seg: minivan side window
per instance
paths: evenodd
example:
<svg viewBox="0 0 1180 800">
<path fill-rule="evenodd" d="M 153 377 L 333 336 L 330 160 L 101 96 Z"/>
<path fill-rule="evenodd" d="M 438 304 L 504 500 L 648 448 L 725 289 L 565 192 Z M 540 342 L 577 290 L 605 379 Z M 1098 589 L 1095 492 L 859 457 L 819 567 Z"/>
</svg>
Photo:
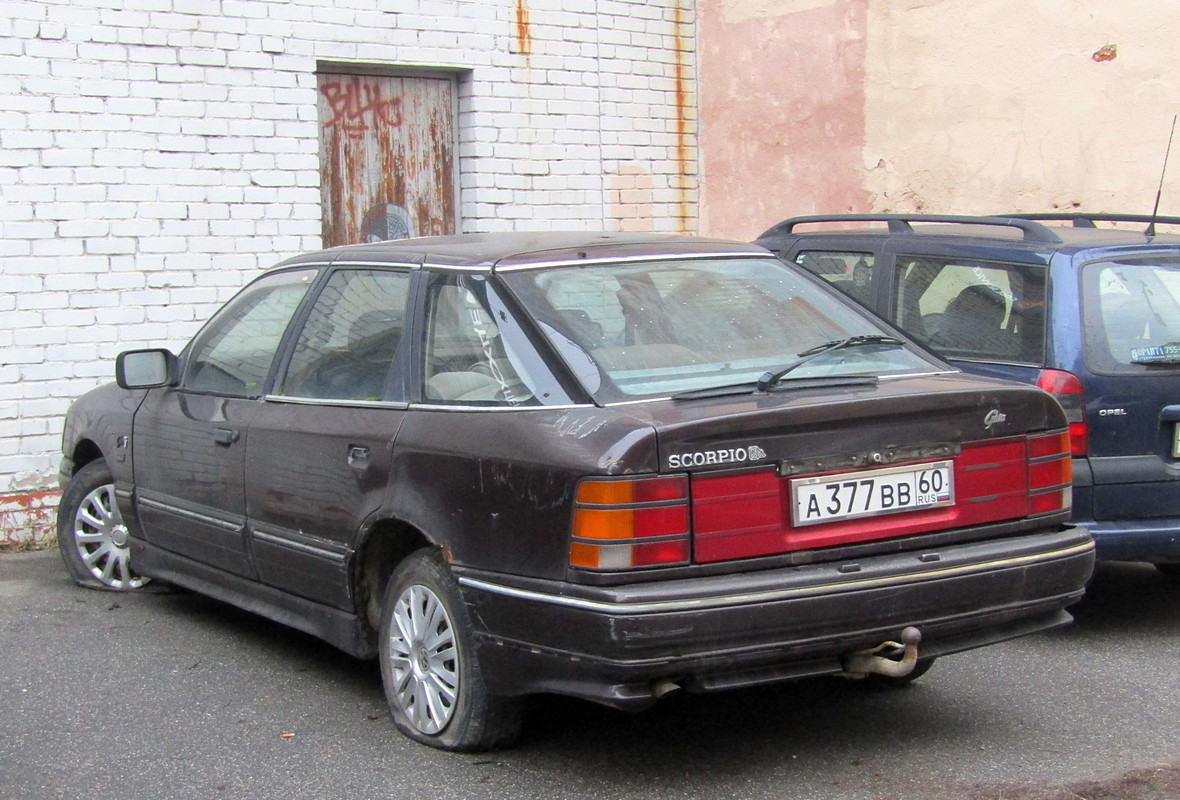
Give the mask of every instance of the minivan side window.
<svg viewBox="0 0 1180 800">
<path fill-rule="evenodd" d="M 186 373 L 181 387 L 189 391 L 255 399 L 261 395 L 278 347 L 287 328 L 317 272 L 305 269 L 277 273 L 263 277 L 248 286 L 224 307 L 195 338 L 187 359 Z"/>
<path fill-rule="evenodd" d="M 870 253 L 825 251 L 801 251 L 795 257 L 795 263 L 822 278 L 853 299 L 866 305 L 872 305 L 872 275 L 874 264 L 874 256 Z"/>
<path fill-rule="evenodd" d="M 896 263 L 895 296 L 891 317 L 901 328 L 945 357 L 1041 364 L 1044 356 L 1045 294 L 1046 269 L 1040 266 L 986 262 L 955 262 L 935 258 L 898 256 Z"/>
<path fill-rule="evenodd" d="M 278 393 L 288 396 L 331 400 L 394 401 L 404 400 L 402 383 L 396 382 L 386 390 L 391 369 L 402 348 L 411 275 L 407 272 L 361 269 L 340 269 L 333 273 L 315 300 L 298 339 Z"/>
</svg>

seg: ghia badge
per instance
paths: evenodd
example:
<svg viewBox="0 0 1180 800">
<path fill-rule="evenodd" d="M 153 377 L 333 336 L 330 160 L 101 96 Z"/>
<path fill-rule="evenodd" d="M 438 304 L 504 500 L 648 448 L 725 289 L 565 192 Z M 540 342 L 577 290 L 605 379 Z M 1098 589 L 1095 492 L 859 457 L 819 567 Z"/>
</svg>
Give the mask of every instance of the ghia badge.
<svg viewBox="0 0 1180 800">
<path fill-rule="evenodd" d="M 1007 420 L 1007 415 L 1001 412 L 997 409 L 993 409 L 986 414 L 983 422 L 985 430 L 989 430 L 994 425 L 1002 423 Z"/>
<path fill-rule="evenodd" d="M 760 460 L 767 457 L 766 451 L 758 446 L 752 445 L 748 447 L 742 447 L 669 455 L 669 468 L 676 469 L 698 466 L 741 463 Z"/>
</svg>

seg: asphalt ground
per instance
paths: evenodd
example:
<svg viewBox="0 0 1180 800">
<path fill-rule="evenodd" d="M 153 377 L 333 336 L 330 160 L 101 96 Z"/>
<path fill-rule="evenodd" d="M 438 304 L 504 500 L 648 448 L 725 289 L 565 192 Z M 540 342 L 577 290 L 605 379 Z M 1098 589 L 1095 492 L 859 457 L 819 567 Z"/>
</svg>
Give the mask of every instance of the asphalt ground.
<svg viewBox="0 0 1180 800">
<path fill-rule="evenodd" d="M 1102 564 L 1070 627 L 942 659 L 931 672 L 906 690 L 872 691 L 843 680 L 825 679 L 704 696 L 675 696 L 643 714 L 629 715 L 574 700 L 545 697 L 530 702 L 521 744 L 492 754 L 456 755 L 431 750 L 401 738 L 388 719 L 376 664 L 358 661 L 298 632 L 190 593 L 118 594 L 77 589 L 69 580 L 55 551 L 0 555 L 0 800 L 39 798 L 283 798 L 501 798 L 551 800 L 566 798 L 820 798 L 827 800 L 966 798 L 973 800 L 1161 800 L 1180 797 L 1180 589 L 1146 565 Z"/>
</svg>

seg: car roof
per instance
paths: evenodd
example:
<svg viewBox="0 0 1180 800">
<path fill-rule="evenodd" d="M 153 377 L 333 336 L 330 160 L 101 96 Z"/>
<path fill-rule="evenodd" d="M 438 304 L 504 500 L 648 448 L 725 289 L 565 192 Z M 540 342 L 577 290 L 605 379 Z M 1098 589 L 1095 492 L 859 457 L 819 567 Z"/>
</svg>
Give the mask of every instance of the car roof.
<svg viewBox="0 0 1180 800">
<path fill-rule="evenodd" d="M 395 240 L 343 246 L 296 256 L 281 263 L 279 267 L 313 263 L 336 263 L 405 264 L 485 270 L 533 267 L 559 264 L 636 259 L 648 260 L 690 256 L 746 255 L 761 256 L 769 255 L 763 248 L 752 244 L 690 236 L 646 233 L 548 231 L 544 232 L 477 233 Z"/>
<path fill-rule="evenodd" d="M 1180 245 L 1180 235 L 1173 233 L 1147 233 L 1154 218 L 1146 215 L 1120 214 L 1087 214 L 1049 213 L 982 216 L 919 214 L 848 214 L 800 216 L 784 220 L 761 234 L 759 241 L 782 237 L 808 238 L 822 236 L 855 237 L 859 239 L 914 238 L 947 244 L 953 242 L 995 244 L 1041 250 L 1056 250 L 1074 252 L 1086 249 L 1142 245 Z M 1180 217 L 1154 217 L 1155 226 L 1180 226 Z M 1096 226 L 1099 222 L 1125 226 L 1118 228 Z M 1048 225 L 1044 222 L 1069 223 Z M 796 230 L 804 225 L 808 230 Z"/>
</svg>

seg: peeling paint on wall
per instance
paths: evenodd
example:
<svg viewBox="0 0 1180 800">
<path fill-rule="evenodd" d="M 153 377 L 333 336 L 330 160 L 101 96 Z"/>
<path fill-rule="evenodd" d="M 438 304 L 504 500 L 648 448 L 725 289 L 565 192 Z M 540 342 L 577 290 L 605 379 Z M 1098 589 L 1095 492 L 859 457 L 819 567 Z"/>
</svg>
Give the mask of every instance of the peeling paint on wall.
<svg viewBox="0 0 1180 800">
<path fill-rule="evenodd" d="M 1150 212 L 1159 176 L 1159 164 L 1173 114 L 1180 103 L 1180 85 L 1174 80 L 1175 32 L 1180 23 L 1180 5 L 1144 0 L 1103 0 L 1080 7 L 1072 0 L 1046 0 L 1042 2 L 950 0 L 922 5 L 896 0 L 871 0 L 868 27 L 864 165 L 886 162 L 886 168 L 865 173 L 873 210 L 988 213 L 1069 208 L 1077 202 L 1087 211 Z M 1168 175 L 1163 192 L 1164 214 L 1169 200 L 1180 205 L 1180 172 Z M 1134 42 L 1134 58 L 1119 50 L 1117 42 Z"/>
<path fill-rule="evenodd" d="M 0 497 L 0 551 L 31 549 L 52 545 L 56 539 L 56 513 L 61 495 L 58 491 L 34 491 Z"/>
<path fill-rule="evenodd" d="M 745 12 L 733 15 L 734 0 L 701 0 L 698 7 L 699 23 L 702 186 L 702 231 L 711 234 L 750 239 L 785 217 L 803 213 L 869 210 L 860 161 L 865 138 L 865 61 L 868 0 L 832 0 L 828 2 L 735 2 Z M 748 13 L 753 4 L 762 9 L 759 14 Z"/>
<path fill-rule="evenodd" d="M 1117 45 L 1112 43 L 1104 46 L 1095 52 L 1092 56 L 1092 60 L 1096 62 L 1102 62 L 1114 60 L 1118 54 Z"/>
</svg>

